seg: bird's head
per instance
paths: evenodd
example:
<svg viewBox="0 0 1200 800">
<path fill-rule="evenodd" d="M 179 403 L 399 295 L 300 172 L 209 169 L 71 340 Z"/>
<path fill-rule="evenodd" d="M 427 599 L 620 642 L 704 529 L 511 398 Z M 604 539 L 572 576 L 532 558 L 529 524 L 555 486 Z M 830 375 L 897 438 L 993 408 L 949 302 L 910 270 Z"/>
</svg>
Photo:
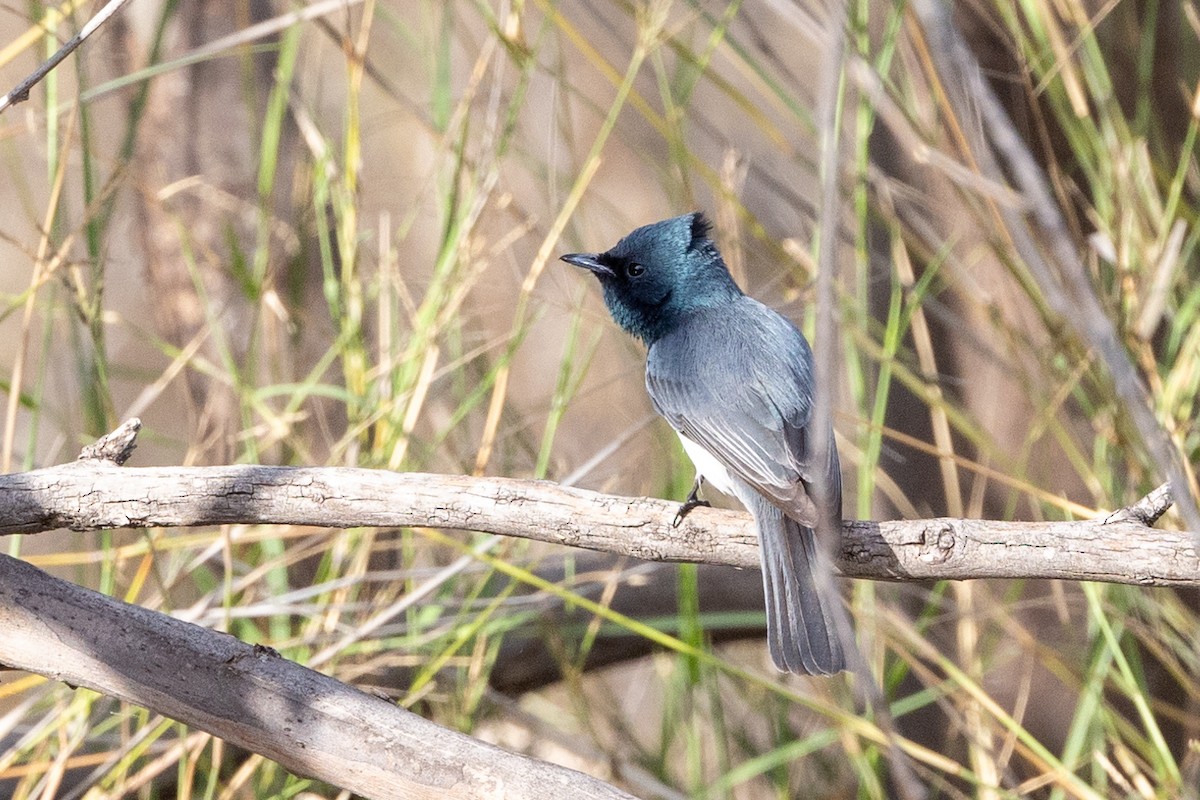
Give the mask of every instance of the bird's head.
<svg viewBox="0 0 1200 800">
<path fill-rule="evenodd" d="M 711 227 L 701 211 L 644 226 L 633 231 L 606 252 L 568 254 L 560 258 L 567 263 L 587 269 L 596 275 L 602 286 L 606 304 L 615 321 L 628 332 L 650 344 L 667 333 L 688 312 L 729 302 L 741 295 L 708 233 Z"/>
</svg>

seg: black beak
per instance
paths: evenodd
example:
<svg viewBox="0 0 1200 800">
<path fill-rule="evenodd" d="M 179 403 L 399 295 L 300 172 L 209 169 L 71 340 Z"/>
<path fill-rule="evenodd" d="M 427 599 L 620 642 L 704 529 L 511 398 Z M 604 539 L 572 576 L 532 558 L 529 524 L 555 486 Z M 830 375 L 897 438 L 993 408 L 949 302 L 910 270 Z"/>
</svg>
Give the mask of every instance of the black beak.
<svg viewBox="0 0 1200 800">
<path fill-rule="evenodd" d="M 599 277 L 611 277 L 615 275 L 612 269 L 607 266 L 600 261 L 598 254 L 584 253 L 562 255 L 560 259 L 569 264 L 589 270 Z"/>
</svg>

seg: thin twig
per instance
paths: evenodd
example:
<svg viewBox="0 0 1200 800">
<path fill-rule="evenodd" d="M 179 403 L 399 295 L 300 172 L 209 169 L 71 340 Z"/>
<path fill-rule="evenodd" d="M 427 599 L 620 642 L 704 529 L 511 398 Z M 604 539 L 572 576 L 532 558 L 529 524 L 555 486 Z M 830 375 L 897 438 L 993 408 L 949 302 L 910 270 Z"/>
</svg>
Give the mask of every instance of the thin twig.
<svg viewBox="0 0 1200 800">
<path fill-rule="evenodd" d="M 85 24 L 83 28 L 46 61 L 7 94 L 0 98 L 0 114 L 9 106 L 26 101 L 32 88 L 46 76 L 128 2 L 128 0 L 110 0 L 103 8 Z"/>
</svg>

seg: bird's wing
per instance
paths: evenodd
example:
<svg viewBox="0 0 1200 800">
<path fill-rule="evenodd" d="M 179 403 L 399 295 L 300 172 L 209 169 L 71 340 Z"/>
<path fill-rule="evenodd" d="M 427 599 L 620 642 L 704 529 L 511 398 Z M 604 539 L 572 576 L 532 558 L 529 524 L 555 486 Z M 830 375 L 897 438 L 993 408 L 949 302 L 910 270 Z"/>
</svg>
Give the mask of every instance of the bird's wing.
<svg viewBox="0 0 1200 800">
<path fill-rule="evenodd" d="M 693 337 L 671 337 L 655 344 L 647 364 L 647 388 L 656 409 L 675 429 L 710 452 L 734 474 L 744 480 L 800 524 L 815 528 L 820 516 L 807 487 L 815 479 L 831 482 L 831 498 L 840 506 L 840 474 L 834 453 L 825 469 L 815 469 L 808 427 L 812 414 L 811 357 L 797 330 L 783 319 L 765 321 L 767 330 L 733 332 L 733 336 L 711 335 L 698 348 Z"/>
</svg>

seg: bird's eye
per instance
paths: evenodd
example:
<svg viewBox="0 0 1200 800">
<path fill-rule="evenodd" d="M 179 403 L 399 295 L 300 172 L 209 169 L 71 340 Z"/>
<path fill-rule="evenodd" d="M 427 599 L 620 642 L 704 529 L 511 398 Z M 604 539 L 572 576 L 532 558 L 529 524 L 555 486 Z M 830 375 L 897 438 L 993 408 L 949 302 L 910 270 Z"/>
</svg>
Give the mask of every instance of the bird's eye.
<svg viewBox="0 0 1200 800">
<path fill-rule="evenodd" d="M 626 276 L 632 278 L 637 277 L 643 274 L 645 270 L 644 266 L 636 262 L 628 262 L 625 267 L 625 272 Z"/>
</svg>

